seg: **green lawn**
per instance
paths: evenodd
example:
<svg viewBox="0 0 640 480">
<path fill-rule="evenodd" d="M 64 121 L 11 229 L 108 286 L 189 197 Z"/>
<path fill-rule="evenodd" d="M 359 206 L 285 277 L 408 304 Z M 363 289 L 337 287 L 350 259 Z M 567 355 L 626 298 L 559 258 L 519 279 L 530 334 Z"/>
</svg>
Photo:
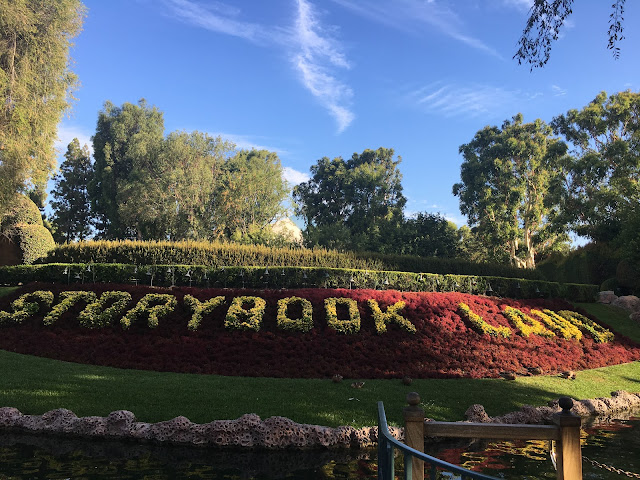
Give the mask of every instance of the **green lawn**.
<svg viewBox="0 0 640 480">
<path fill-rule="evenodd" d="M 366 380 L 363 389 L 351 389 L 349 379 L 335 385 L 329 380 L 279 379 L 235 377 L 138 371 L 82 365 L 0 351 L 0 406 L 13 406 L 28 414 L 40 414 L 55 408 L 69 408 L 79 415 L 106 415 L 113 410 L 122 409 L 132 410 L 141 421 L 155 422 L 183 415 L 195 422 L 202 423 L 217 419 L 234 419 L 245 413 L 256 413 L 263 418 L 275 415 L 286 416 L 298 422 L 332 426 L 343 425 L 363 426 L 376 424 L 376 401 L 383 400 L 390 422 L 399 424 L 406 394 L 412 390 L 420 393 L 427 416 L 439 420 L 462 420 L 466 409 L 473 403 L 483 404 L 490 415 L 494 416 L 518 409 L 523 404 L 542 405 L 562 395 L 579 399 L 607 396 L 614 390 L 640 391 L 640 362 L 579 372 L 575 381 L 548 376 L 524 377 L 511 381 L 494 379 L 416 380 L 409 387 L 396 380 Z M 614 308 L 595 304 L 579 304 L 626 335 L 640 342 L 640 328 Z"/>
</svg>

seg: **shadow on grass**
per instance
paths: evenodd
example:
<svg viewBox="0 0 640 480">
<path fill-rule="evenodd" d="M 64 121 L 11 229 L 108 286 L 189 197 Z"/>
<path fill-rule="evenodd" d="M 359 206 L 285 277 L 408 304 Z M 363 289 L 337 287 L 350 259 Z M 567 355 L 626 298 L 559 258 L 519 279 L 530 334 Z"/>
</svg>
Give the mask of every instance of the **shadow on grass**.
<svg viewBox="0 0 640 480">
<path fill-rule="evenodd" d="M 205 423 L 217 419 L 234 419 L 246 413 L 256 413 L 264 419 L 271 416 L 286 416 L 298 422 L 331 426 L 346 425 L 363 426 L 376 424 L 376 401 L 383 400 L 390 423 L 401 424 L 406 395 L 413 390 L 419 393 L 427 416 L 438 420 L 461 421 L 468 406 L 477 403 L 484 405 L 489 415 L 495 416 L 515 410 L 524 404 L 539 406 L 559 397 L 590 398 L 609 395 L 611 391 L 621 389 L 636 391 L 640 372 L 639 362 L 582 372 L 576 382 L 553 377 L 525 377 L 512 381 L 497 379 L 439 379 L 415 380 L 411 386 L 404 386 L 400 380 L 366 380 L 360 389 L 351 388 L 351 379 L 336 383 L 320 379 L 288 379 L 233 377 L 126 370 L 76 364 L 0 351 L 0 363 L 3 373 L 0 383 L 0 406 L 13 406 L 28 414 L 41 414 L 54 408 L 68 408 L 80 416 L 95 415 L 105 416 L 112 411 L 122 409 L 133 411 L 140 421 L 156 422 L 182 415 L 197 423 Z"/>
</svg>

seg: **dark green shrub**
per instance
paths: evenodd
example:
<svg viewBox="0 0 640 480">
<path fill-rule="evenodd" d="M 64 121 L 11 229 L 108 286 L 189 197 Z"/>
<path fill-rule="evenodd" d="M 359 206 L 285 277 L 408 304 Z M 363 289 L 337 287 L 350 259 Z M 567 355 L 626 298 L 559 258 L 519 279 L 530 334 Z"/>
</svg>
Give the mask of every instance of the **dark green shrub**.
<svg viewBox="0 0 640 480">
<path fill-rule="evenodd" d="M 46 256 L 49 251 L 56 247 L 50 231 L 41 225 L 33 224 L 17 224 L 12 229 L 14 233 L 12 237 L 14 241 L 18 246 L 22 253 L 22 261 L 26 264 L 32 264 L 37 260 Z"/>
<path fill-rule="evenodd" d="M 600 284 L 607 279 L 616 276 L 616 267 L 620 260 L 620 255 L 618 251 L 605 244 L 591 243 L 570 252 L 566 255 L 558 254 L 553 254 L 549 258 L 538 264 L 537 269 L 549 281 Z"/>
<path fill-rule="evenodd" d="M 12 285 L 36 281 L 59 283 L 123 283 L 160 286 L 181 285 L 199 287 L 291 289 L 296 288 L 347 288 L 413 291 L 455 292 L 494 295 L 512 298 L 556 297 L 585 302 L 593 301 L 598 291 L 598 285 L 570 284 L 522 279 L 460 275 L 445 275 L 422 273 L 334 268 L 287 267 L 215 267 L 199 265 L 145 265 L 139 266 L 120 264 L 44 264 L 0 267 L 0 284 Z"/>
</svg>

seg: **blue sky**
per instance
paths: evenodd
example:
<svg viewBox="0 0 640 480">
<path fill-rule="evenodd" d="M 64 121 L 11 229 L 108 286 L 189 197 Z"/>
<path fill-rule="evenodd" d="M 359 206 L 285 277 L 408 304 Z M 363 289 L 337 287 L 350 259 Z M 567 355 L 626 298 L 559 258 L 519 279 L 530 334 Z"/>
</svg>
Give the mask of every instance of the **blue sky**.
<svg viewBox="0 0 640 480">
<path fill-rule="evenodd" d="M 59 126 L 60 153 L 74 136 L 89 144 L 101 107 L 107 99 L 118 105 L 143 98 L 163 111 L 166 130 L 199 130 L 234 141 L 241 148 L 264 148 L 278 152 L 291 183 L 307 180 L 310 166 L 323 156 L 347 158 L 368 148 L 388 147 L 400 155 L 407 215 L 421 211 L 439 212 L 461 226 L 465 221 L 450 188 L 458 181 L 461 161 L 458 148 L 486 125 L 497 125 L 521 111 L 526 122 L 540 118 L 548 122 L 554 116 L 585 105 L 601 91 L 640 90 L 640 37 L 635 26 L 640 19 L 640 2 L 626 2 L 626 28 L 620 59 L 614 60 L 606 47 L 610 2 L 602 0 L 576 0 L 573 14 L 563 29 L 545 68 L 532 71 L 512 59 L 532 1 L 526 0 L 84 0 L 88 10 L 83 32 L 76 38 L 72 56 L 81 84 L 72 110 Z"/>
</svg>

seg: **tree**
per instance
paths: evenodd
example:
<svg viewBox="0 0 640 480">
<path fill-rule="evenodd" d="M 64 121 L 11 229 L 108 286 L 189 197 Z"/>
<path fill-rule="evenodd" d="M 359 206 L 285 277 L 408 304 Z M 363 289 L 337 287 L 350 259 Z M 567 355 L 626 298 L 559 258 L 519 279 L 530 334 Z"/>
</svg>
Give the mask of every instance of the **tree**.
<svg viewBox="0 0 640 480">
<path fill-rule="evenodd" d="M 148 203 L 147 191 L 138 189 L 147 173 L 155 170 L 159 154 L 163 145 L 164 131 L 163 114 L 155 107 L 151 107 L 142 98 L 137 105 L 126 103 L 121 107 L 117 107 L 109 101 L 105 102 L 103 110 L 99 112 L 96 132 L 93 138 L 94 162 L 94 176 L 89 186 L 92 208 L 99 220 L 98 226 L 104 238 L 143 238 L 146 231 L 153 230 L 155 225 L 145 224 L 145 217 L 140 217 L 141 208 L 157 218 L 157 211 L 163 205 Z"/>
<path fill-rule="evenodd" d="M 221 176 L 213 196 L 213 221 L 217 236 L 240 240 L 250 235 L 259 238 L 259 232 L 267 227 L 272 222 L 285 214 L 286 210 L 283 203 L 289 195 L 290 188 L 282 176 L 283 170 L 277 154 L 268 150 L 242 150 L 227 160 L 223 166 Z"/>
<path fill-rule="evenodd" d="M 461 182 L 453 185 L 453 194 L 459 197 L 461 212 L 468 216 L 468 223 L 487 245 L 493 260 L 503 262 L 508 261 L 519 267 L 534 268 L 536 254 L 541 250 L 551 248 L 559 242 L 567 242 L 567 237 L 553 220 L 557 213 L 557 206 L 549 188 L 556 179 L 556 166 L 566 151 L 566 144 L 551 137 L 551 128 L 540 120 L 524 124 L 522 115 L 518 114 L 510 121 L 505 121 L 501 127 L 486 127 L 478 132 L 470 143 L 462 145 L 459 150 L 464 158 L 461 168 Z"/>
<path fill-rule="evenodd" d="M 439 214 L 425 213 L 420 212 L 414 216 L 405 220 L 402 225 L 400 232 L 397 253 L 409 255 L 444 257 L 452 258 L 458 256 L 459 252 L 461 237 L 455 224 L 447 220 Z"/>
<path fill-rule="evenodd" d="M 563 206 L 561 220 L 567 223 L 576 232 L 597 242 L 612 242 L 622 231 L 625 221 L 626 211 L 634 207 L 640 200 L 640 94 L 627 91 L 609 96 L 604 91 L 581 110 L 573 110 L 554 118 L 551 124 L 556 134 L 562 134 L 572 146 L 571 155 L 564 158 L 562 180 L 557 187 L 562 196 Z"/>
<path fill-rule="evenodd" d="M 55 185 L 52 193 L 54 200 L 50 203 L 53 210 L 54 238 L 59 242 L 69 242 L 75 240 L 84 240 L 91 234 L 93 220 L 87 187 L 92 177 L 93 169 L 90 158 L 90 153 L 87 145 L 81 147 L 78 139 L 74 138 L 68 145 L 64 160 L 60 167 L 60 173 L 54 177 Z"/>
<path fill-rule="evenodd" d="M 7 212 L 8 206 L 17 192 L 25 192 L 30 186 L 42 189 L 55 165 L 55 143 L 58 124 L 64 111 L 68 108 L 72 90 L 76 84 L 76 77 L 69 67 L 69 50 L 72 40 L 80 31 L 86 9 L 79 0 L 0 0 L 0 217 Z"/>
<path fill-rule="evenodd" d="M 394 149 L 380 148 L 376 150 L 366 150 L 361 154 L 355 153 L 346 163 L 340 156 L 331 160 L 325 156 L 311 167 L 312 178 L 294 188 L 294 198 L 297 202 L 296 213 L 304 218 L 306 225 L 305 237 L 307 244 L 343 249 L 381 251 L 393 249 L 393 235 L 402 220 L 402 211 L 407 199 L 402 194 L 401 180 L 402 176 L 398 168 L 401 158 L 394 159 Z"/>
<path fill-rule="evenodd" d="M 523 34 L 518 42 L 520 46 L 513 58 L 517 59 L 519 64 L 524 62 L 531 64 L 531 69 L 545 66 L 550 57 L 551 44 L 558 39 L 560 29 L 572 12 L 573 0 L 534 0 Z M 617 43 L 624 39 L 623 31 L 624 11 L 625 0 L 615 0 L 611 6 L 612 11 L 609 17 L 608 42 L 608 48 L 613 51 L 614 58 L 618 58 L 621 51 Z"/>
</svg>

